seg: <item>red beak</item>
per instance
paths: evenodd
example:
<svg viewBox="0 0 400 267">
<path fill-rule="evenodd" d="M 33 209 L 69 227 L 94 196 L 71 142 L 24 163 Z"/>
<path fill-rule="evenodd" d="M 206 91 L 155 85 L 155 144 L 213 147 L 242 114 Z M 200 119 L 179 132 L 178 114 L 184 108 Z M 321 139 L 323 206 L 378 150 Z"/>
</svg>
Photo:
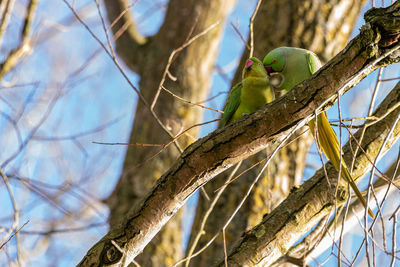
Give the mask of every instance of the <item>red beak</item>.
<svg viewBox="0 0 400 267">
<path fill-rule="evenodd" d="M 252 65 L 255 63 L 251 60 L 248 60 L 245 65 L 245 68 L 248 70 L 250 70 Z"/>
</svg>

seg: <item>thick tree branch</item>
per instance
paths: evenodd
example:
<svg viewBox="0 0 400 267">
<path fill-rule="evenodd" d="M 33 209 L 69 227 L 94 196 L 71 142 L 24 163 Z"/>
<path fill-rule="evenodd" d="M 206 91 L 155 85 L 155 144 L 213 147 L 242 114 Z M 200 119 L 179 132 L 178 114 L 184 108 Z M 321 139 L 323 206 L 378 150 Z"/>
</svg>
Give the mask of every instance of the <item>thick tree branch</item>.
<svg viewBox="0 0 400 267">
<path fill-rule="evenodd" d="M 175 163 L 158 181 L 155 187 L 142 202 L 128 213 L 124 222 L 118 226 L 111 228 L 109 233 L 90 249 L 79 266 L 88 266 L 119 265 L 124 261 L 129 262 L 141 252 L 145 246 L 162 227 L 182 206 L 190 195 L 216 175 L 241 160 L 263 149 L 271 142 L 278 142 L 296 125 L 304 125 L 313 115 L 315 110 L 321 106 L 333 104 L 337 92 L 342 93 L 348 90 L 376 68 L 399 61 L 397 41 L 387 48 L 385 44 L 380 44 L 380 36 L 386 36 L 381 30 L 368 23 L 361 30 L 360 34 L 351 41 L 345 49 L 322 68 L 310 79 L 295 87 L 293 91 L 251 115 L 235 123 L 229 125 L 212 133 L 190 145 Z M 395 10 L 400 10 L 400 3 L 396 3 L 388 9 L 387 16 L 397 16 L 389 13 Z M 400 22 L 396 28 L 400 30 Z M 394 31 L 386 31 L 389 35 Z"/>
<path fill-rule="evenodd" d="M 268 266 L 287 253 L 288 249 L 320 220 L 338 206 L 345 202 L 347 193 L 346 184 L 342 184 L 338 189 L 338 195 L 334 194 L 337 183 L 337 172 L 329 161 L 325 166 L 328 174 L 329 182 L 325 176 L 324 167 L 317 171 L 315 175 L 308 180 L 299 188 L 293 191 L 277 208 L 264 218 L 262 222 L 250 231 L 246 232 L 228 258 L 228 266 Z M 400 113 L 400 108 L 396 108 L 392 113 L 366 130 L 362 147 L 366 154 L 360 152 L 356 157 L 353 174 L 354 180 L 363 176 L 372 168 L 371 160 L 377 156 L 381 146 Z M 400 102 L 400 82 L 391 92 L 377 109 L 373 116 L 381 117 L 389 109 Z M 397 124 L 384 149 L 384 153 L 398 140 L 400 132 L 400 123 Z M 344 146 L 344 160 L 349 163 L 357 143 L 353 141 Z M 361 129 L 354 135 L 358 141 L 361 134 Z M 223 261 L 218 266 L 224 266 Z"/>
</svg>

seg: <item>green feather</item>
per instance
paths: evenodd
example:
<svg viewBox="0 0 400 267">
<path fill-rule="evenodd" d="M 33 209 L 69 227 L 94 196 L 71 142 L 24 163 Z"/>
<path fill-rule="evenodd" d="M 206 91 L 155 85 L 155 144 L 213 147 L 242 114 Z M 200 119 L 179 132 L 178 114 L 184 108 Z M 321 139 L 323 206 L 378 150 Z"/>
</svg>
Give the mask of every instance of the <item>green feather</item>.
<svg viewBox="0 0 400 267">
<path fill-rule="evenodd" d="M 267 103 L 271 102 L 276 98 L 269 82 L 268 75 L 262 63 L 259 59 L 252 57 L 246 61 L 246 65 L 242 74 L 242 81 L 234 86 L 231 90 L 227 100 L 221 120 L 221 126 L 224 126 L 229 123 L 240 119 L 245 114 L 249 114 L 254 112 L 263 106 Z"/>
<path fill-rule="evenodd" d="M 283 93 L 289 92 L 293 87 L 307 79 L 320 68 L 322 64 L 318 58 L 313 52 L 303 49 L 291 47 L 281 47 L 273 50 L 267 54 L 263 61 L 264 66 L 271 68 L 272 72 L 276 72 L 276 75 L 281 75 L 281 83 L 276 86 L 276 88 Z M 331 127 L 325 113 L 322 113 L 317 116 L 317 125 L 315 125 L 315 120 L 313 119 L 309 121 L 309 126 L 313 135 L 317 134 L 318 142 L 323 151 L 326 156 L 338 171 L 341 166 L 341 173 L 344 178 L 350 185 L 364 206 L 366 206 L 366 203 L 352 178 L 351 174 L 343 160 L 341 160 L 341 154 L 340 145 L 335 133 Z M 369 214 L 373 219 L 374 215 L 369 208 L 368 211 Z M 315 131 L 315 126 L 317 126 L 317 131 Z"/>
<path fill-rule="evenodd" d="M 242 87 L 242 83 L 241 82 L 237 84 L 231 89 L 231 90 L 228 96 L 225 107 L 224 112 L 221 119 L 221 126 L 223 126 L 227 124 L 231 119 L 233 115 L 238 108 L 240 104 L 240 100 Z"/>
</svg>

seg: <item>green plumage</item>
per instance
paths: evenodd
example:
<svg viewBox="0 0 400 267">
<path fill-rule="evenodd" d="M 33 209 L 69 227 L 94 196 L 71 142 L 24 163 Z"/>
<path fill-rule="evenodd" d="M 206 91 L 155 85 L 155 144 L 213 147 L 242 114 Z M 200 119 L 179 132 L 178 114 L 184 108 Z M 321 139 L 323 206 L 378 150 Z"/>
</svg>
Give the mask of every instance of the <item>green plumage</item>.
<svg viewBox="0 0 400 267">
<path fill-rule="evenodd" d="M 264 59 L 263 64 L 271 67 L 273 71 L 272 75 L 280 75 L 281 83 L 275 86 L 278 90 L 285 94 L 291 90 L 295 86 L 303 81 L 307 79 L 322 66 L 321 62 L 316 55 L 312 52 L 304 49 L 289 47 L 280 47 L 282 48 L 277 48 L 268 53 Z"/>
<path fill-rule="evenodd" d="M 262 63 L 259 59 L 253 57 L 248 60 L 242 74 L 242 81 L 234 86 L 231 90 L 227 100 L 221 120 L 221 126 L 224 126 L 229 123 L 240 119 L 245 114 L 249 114 L 254 112 L 263 106 L 267 103 L 271 102 L 276 98 L 269 82 L 268 75 Z"/>
<path fill-rule="evenodd" d="M 276 75 L 278 75 L 275 87 L 284 94 L 290 91 L 293 87 L 307 79 L 320 68 L 322 64 L 318 58 L 313 52 L 303 49 L 291 47 L 281 47 L 273 50 L 266 55 L 263 61 L 265 67 L 271 76 L 271 80 Z M 315 125 L 315 121 L 313 118 L 309 123 L 310 130 L 314 136 L 317 133 L 319 145 L 326 156 L 338 171 L 341 164 L 341 173 L 344 178 L 351 186 L 353 190 L 364 206 L 366 207 L 366 202 L 353 180 L 351 174 L 343 160 L 341 160 L 340 145 L 335 133 L 331 127 L 325 113 L 320 113 L 317 117 L 317 125 Z M 369 214 L 373 219 L 374 215 L 370 209 L 368 211 Z M 315 126 L 317 126 L 317 131 L 315 131 Z"/>
</svg>

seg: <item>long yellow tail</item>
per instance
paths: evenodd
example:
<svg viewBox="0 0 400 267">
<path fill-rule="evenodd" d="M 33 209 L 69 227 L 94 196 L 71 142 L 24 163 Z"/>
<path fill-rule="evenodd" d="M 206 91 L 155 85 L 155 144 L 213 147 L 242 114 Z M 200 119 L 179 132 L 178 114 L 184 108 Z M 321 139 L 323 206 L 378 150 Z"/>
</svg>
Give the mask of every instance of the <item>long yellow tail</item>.
<svg viewBox="0 0 400 267">
<path fill-rule="evenodd" d="M 340 161 L 340 145 L 335 133 L 331 127 L 325 113 L 320 113 L 317 117 L 317 123 L 318 137 L 319 145 L 321 146 L 322 150 L 326 156 L 332 163 L 337 170 L 339 170 L 339 166 L 340 162 L 341 162 L 341 175 L 350 185 L 360 201 L 361 201 L 365 208 L 366 206 L 366 202 L 354 181 L 343 159 Z M 315 132 L 315 120 L 313 119 L 309 121 L 309 126 L 311 131 L 314 136 Z M 369 215 L 373 218 L 375 217 L 372 211 L 369 208 L 368 211 Z"/>
</svg>

